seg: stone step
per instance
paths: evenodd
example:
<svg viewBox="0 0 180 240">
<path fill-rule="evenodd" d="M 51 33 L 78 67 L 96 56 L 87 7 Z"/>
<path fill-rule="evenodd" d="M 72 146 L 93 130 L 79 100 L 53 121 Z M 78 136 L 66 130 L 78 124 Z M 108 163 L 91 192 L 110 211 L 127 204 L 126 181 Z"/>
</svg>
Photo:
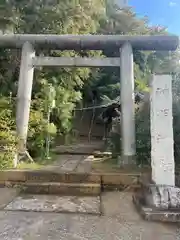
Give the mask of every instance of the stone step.
<svg viewBox="0 0 180 240">
<path fill-rule="evenodd" d="M 99 174 L 85 173 L 74 173 L 70 172 L 68 173 L 56 172 L 53 170 L 8 170 L 6 171 L 1 171 L 0 174 L 0 183 L 9 182 L 17 182 L 21 183 L 26 182 L 37 182 L 35 183 L 43 182 L 72 183 L 96 183 L 100 184 L 101 182 L 101 177 Z"/>
<path fill-rule="evenodd" d="M 65 147 L 67 146 L 63 147 L 64 146 L 59 147 L 57 146 L 56 148 L 52 150 L 53 153 L 59 155 L 86 155 L 84 156 L 88 155 L 92 155 L 94 152 L 101 151 L 103 148 L 103 146 L 91 147 L 91 148 L 86 147 L 82 148 L 84 147 L 75 148 L 74 146 L 74 148 L 70 146 L 71 147 Z"/>
<path fill-rule="evenodd" d="M 98 184 L 102 186 L 102 190 L 106 191 L 113 190 L 124 190 L 125 189 L 129 191 L 133 191 L 141 186 L 140 181 L 142 176 L 147 173 L 142 174 L 141 172 L 128 173 L 128 171 L 122 172 L 105 173 L 101 172 L 93 173 L 71 172 L 67 173 L 60 172 L 56 172 L 52 170 L 10 170 L 0 171 L 0 187 L 9 187 L 22 186 L 20 185 L 35 183 L 35 184 L 52 183 L 77 184 L 83 184 L 81 185 L 88 184 Z"/>
<path fill-rule="evenodd" d="M 13 199 L 12 201 L 5 205 L 3 209 L 6 211 L 22 211 L 39 212 L 60 213 L 73 213 L 101 215 L 101 207 L 100 196 L 67 196 L 51 195 L 25 194 L 21 194 Z"/>
<path fill-rule="evenodd" d="M 34 194 L 42 194 L 61 195 L 65 195 L 70 196 L 68 195 L 81 196 L 96 196 L 100 195 L 101 191 L 101 184 L 93 183 L 58 183 L 56 182 L 52 183 L 46 182 L 42 183 L 36 182 L 26 182 L 22 184 L 21 185 L 21 189 L 23 193 Z"/>
</svg>

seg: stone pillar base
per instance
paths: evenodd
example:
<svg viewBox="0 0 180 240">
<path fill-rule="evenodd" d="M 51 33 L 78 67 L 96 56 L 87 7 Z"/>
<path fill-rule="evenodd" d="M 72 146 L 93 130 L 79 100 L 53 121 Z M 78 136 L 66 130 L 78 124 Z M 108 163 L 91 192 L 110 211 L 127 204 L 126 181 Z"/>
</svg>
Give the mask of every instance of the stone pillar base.
<svg viewBox="0 0 180 240">
<path fill-rule="evenodd" d="M 140 215 L 146 220 L 151 221 L 172 222 L 180 222 L 180 188 L 172 186 L 150 184 L 143 184 L 142 183 L 141 188 L 136 191 L 133 196 L 133 202 L 135 205 Z"/>
<path fill-rule="evenodd" d="M 119 166 L 125 168 L 132 168 L 136 167 L 136 156 L 124 156 L 126 155 L 119 157 L 119 161 L 117 162 L 119 162 Z"/>
</svg>

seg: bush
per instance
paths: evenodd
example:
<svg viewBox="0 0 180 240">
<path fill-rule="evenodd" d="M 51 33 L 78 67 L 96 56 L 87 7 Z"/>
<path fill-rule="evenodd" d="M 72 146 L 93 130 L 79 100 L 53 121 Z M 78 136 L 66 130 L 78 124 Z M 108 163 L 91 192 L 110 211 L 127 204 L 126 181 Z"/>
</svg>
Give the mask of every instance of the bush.
<svg viewBox="0 0 180 240">
<path fill-rule="evenodd" d="M 150 161 L 150 148 L 151 144 L 150 133 L 150 120 L 149 107 L 149 103 L 143 105 L 143 106 L 140 110 L 136 112 L 136 144 L 137 154 L 136 158 L 137 162 L 137 165 L 141 165 L 148 164 Z M 121 142 L 120 127 L 120 123 L 116 122 L 114 122 L 114 130 L 111 134 L 111 136 L 109 146 L 111 150 L 114 157 L 121 155 Z"/>
<path fill-rule="evenodd" d="M 112 130 L 110 135 L 110 139 L 107 144 L 108 144 L 108 148 L 112 151 L 112 156 L 115 157 L 116 157 L 121 154 L 121 142 L 120 127 L 120 123 L 117 119 L 113 120 L 112 125 Z"/>
<path fill-rule="evenodd" d="M 13 167 L 13 162 L 16 152 L 16 139 L 15 135 L 13 131 L 14 123 L 12 116 L 12 110 L 11 105 L 9 105 L 8 99 L 2 98 L 0 102 L 0 169 L 4 169 Z"/>
<path fill-rule="evenodd" d="M 56 128 L 53 123 L 49 124 L 43 117 L 43 113 L 41 111 L 31 110 L 30 115 L 29 127 L 28 136 L 27 147 L 29 152 L 32 157 L 36 157 L 41 156 L 42 158 L 45 157 L 46 151 L 45 153 L 46 138 L 49 134 L 50 138 L 50 142 L 52 143 L 56 134 Z"/>
<path fill-rule="evenodd" d="M 9 149 L 2 152 L 0 152 L 0 170 L 8 169 L 9 168 L 13 168 L 13 161 L 15 156 L 15 152 L 12 152 L 10 148 L 7 148 Z"/>
<path fill-rule="evenodd" d="M 136 112 L 136 144 L 137 158 L 136 156 L 137 164 L 139 165 L 143 165 L 150 164 L 150 156 L 151 146 L 150 127 L 150 107 L 149 103 L 145 103 L 140 110 Z"/>
</svg>

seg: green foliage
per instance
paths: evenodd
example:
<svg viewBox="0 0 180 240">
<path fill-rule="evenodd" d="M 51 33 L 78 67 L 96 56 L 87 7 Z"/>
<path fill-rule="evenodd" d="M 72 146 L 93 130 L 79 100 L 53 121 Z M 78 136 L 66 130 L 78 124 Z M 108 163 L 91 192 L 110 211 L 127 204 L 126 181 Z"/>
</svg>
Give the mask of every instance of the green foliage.
<svg viewBox="0 0 180 240">
<path fill-rule="evenodd" d="M 151 147 L 150 130 L 150 116 L 149 103 L 146 103 L 137 114 L 136 119 L 136 128 L 137 148 L 137 157 L 138 163 L 142 164 L 146 163 L 150 163 L 150 151 Z M 176 163 L 179 164 L 180 150 L 180 98 L 180 74 L 178 73 L 174 75 L 173 80 L 172 86 L 173 92 L 173 121 L 174 141 L 174 154 Z"/>
<path fill-rule="evenodd" d="M 42 154 L 45 144 L 45 134 L 46 124 L 47 124 L 43 117 L 43 113 L 40 111 L 33 110 L 31 109 L 29 125 L 28 137 L 27 146 L 30 153 L 32 157 L 38 156 L 40 152 Z"/>
<path fill-rule="evenodd" d="M 71 129 L 71 121 L 74 107 L 81 98 L 80 90 L 85 82 L 88 78 L 91 71 L 90 69 L 70 69 L 66 68 L 62 69 L 56 68 L 53 69 L 47 68 L 37 70 L 35 75 L 32 98 L 33 102 L 31 107 L 29 131 L 28 134 L 28 148 L 32 156 L 44 155 L 45 151 L 45 143 L 48 138 L 52 143 L 57 128 L 60 133 L 68 133 Z M 91 1 L 77 0 L 79 1 L 69 0 L 63 0 L 58 2 L 54 0 L 50 2 L 43 0 L 34 0 L 28 2 L 24 0 L 10 0 L 8 1 L 2 1 L 0 5 L 0 10 L 1 14 L 0 21 L 0 27 L 3 32 L 25 33 L 62 34 L 78 34 L 95 33 L 99 25 L 99 19 L 104 15 L 104 1 L 95 0 Z M 1 60 L 0 67 L 1 71 L 0 78 L 0 83 L 1 87 L 0 92 L 3 96 L 8 96 L 10 90 L 16 97 L 20 58 L 20 54 L 19 50 L 1 50 Z M 92 57 L 100 53 L 92 52 L 81 52 L 77 53 L 73 51 L 45 51 L 37 50 L 37 54 L 56 56 L 76 56 L 80 55 L 85 56 L 91 55 Z M 52 101 L 47 93 L 48 84 L 52 84 L 55 88 L 55 97 L 56 107 L 54 110 L 56 113 L 56 126 L 48 123 L 48 119 Z M 12 116 L 13 121 L 16 119 Z"/>
<path fill-rule="evenodd" d="M 180 162 L 180 127 L 180 71 L 178 71 L 173 77 L 173 81 L 172 85 L 173 89 L 173 119 L 174 127 L 173 125 L 174 135 L 174 150 L 175 150 L 174 154 L 176 162 L 177 163 L 179 164 Z"/>
<path fill-rule="evenodd" d="M 71 128 L 71 125 L 72 113 L 76 105 L 76 101 L 77 103 L 81 98 L 80 92 L 75 92 L 77 91 L 71 92 L 71 91 L 61 87 L 59 87 L 55 90 L 57 91 L 57 96 L 56 100 L 57 102 L 56 104 L 59 121 L 58 127 L 62 133 L 63 132 L 65 134 L 69 132 Z"/>
<path fill-rule="evenodd" d="M 3 169 L 14 166 L 13 165 L 13 160 L 15 156 L 16 150 L 16 138 L 14 133 L 13 135 L 13 130 L 14 122 L 12 116 L 12 106 L 8 99 L 4 97 L 3 97 L 1 98 L 0 99 L 0 169 Z"/>
<path fill-rule="evenodd" d="M 4 33 L 10 32 L 17 33 L 50 34 L 127 34 L 131 35 L 140 34 L 168 34 L 165 28 L 149 27 L 147 19 L 143 18 L 138 18 L 131 8 L 121 10 L 113 1 L 105 0 L 64 0 L 58 1 L 34 0 L 30 1 L 24 0 L 6 0 L 0 2 L 0 29 Z M 118 68 L 95 69 L 79 68 L 44 68 L 36 69 L 34 80 L 28 137 L 28 148 L 32 156 L 38 156 L 45 157 L 45 146 L 48 138 L 51 146 L 57 131 L 61 134 L 69 136 L 72 129 L 73 110 L 81 100 L 86 104 L 92 101 L 92 94 L 93 90 L 97 90 L 97 103 L 104 101 L 110 101 L 119 95 L 120 81 L 119 72 Z M 0 50 L 0 96 L 0 110 L 1 114 L 0 119 L 0 139 L 14 139 L 15 123 L 15 107 L 14 102 L 9 108 L 9 93 L 12 92 L 12 97 L 17 96 L 17 86 L 21 51 L 17 50 Z M 134 51 L 134 59 L 136 90 L 145 91 L 147 89 L 150 73 L 159 69 L 173 72 L 177 70 L 177 60 L 179 57 L 177 52 L 172 54 L 165 52 L 146 52 Z M 148 114 L 141 111 L 137 116 L 137 146 L 140 159 L 149 157 L 142 154 L 149 152 L 149 129 L 147 125 Z M 85 57 L 92 56 L 98 56 L 119 57 L 119 51 L 113 49 L 109 49 L 105 51 L 54 51 L 37 49 L 37 55 L 74 57 L 79 56 Z M 53 112 L 54 124 L 49 124 L 49 112 Z M 6 166 L 12 161 L 7 159 L 12 159 L 8 155 L 2 166 Z M 179 117 L 178 102 L 176 105 L 176 121 L 178 122 Z M 49 95 L 49 87 L 53 88 L 53 94 Z M 55 108 L 52 108 L 53 99 L 55 99 Z M 145 123 L 141 121 L 145 118 Z M 9 149 L 12 145 L 8 145 Z"/>
<path fill-rule="evenodd" d="M 43 111 L 31 109 L 30 115 L 29 128 L 28 135 L 28 139 L 27 146 L 30 153 L 32 157 L 34 157 L 41 156 L 42 158 L 45 157 L 46 153 L 45 147 L 46 141 L 46 139 L 49 134 L 50 138 L 50 142 L 52 143 L 56 134 L 56 126 L 53 124 L 49 124 L 49 122 L 44 117 Z"/>
<path fill-rule="evenodd" d="M 150 134 L 150 108 L 149 103 L 145 103 L 140 110 L 136 112 L 136 142 L 137 156 L 136 160 L 138 165 L 141 164 L 139 165 L 149 164 L 150 162 L 151 141 Z"/>
<path fill-rule="evenodd" d="M 167 52 L 150 52 L 134 51 L 134 65 L 135 87 L 136 91 L 146 92 L 149 91 L 149 85 L 151 73 L 155 72 L 160 73 L 166 73 L 171 74 L 177 72 L 180 57 L 178 51 L 173 53 Z M 100 32 L 104 34 L 126 34 L 130 35 L 139 34 L 146 34 L 150 35 L 159 34 L 168 34 L 165 28 L 161 27 L 149 27 L 147 19 L 141 19 L 136 16 L 130 8 L 122 10 L 112 1 L 107 1 L 107 17 L 106 21 L 102 21 Z M 137 163 L 142 165 L 145 164 L 150 163 L 150 151 L 151 147 L 150 130 L 150 123 L 149 104 L 144 104 L 136 114 L 136 133 Z M 101 100 L 104 104 L 110 102 L 119 96 L 120 80 L 119 73 L 119 69 L 113 68 L 109 69 L 103 69 L 99 72 L 100 76 L 99 78 L 94 78 L 93 86 L 93 87 L 97 89 Z M 179 125 L 180 114 L 179 109 L 179 100 L 177 100 L 176 105 L 174 101 L 174 127 L 175 149 L 175 154 L 176 156 L 180 154 L 179 141 L 180 132 Z M 118 135 L 118 133 L 112 136 L 110 144 L 114 154 L 119 153 L 119 147 L 120 145 Z M 119 52 L 114 51 L 114 49 L 109 49 L 103 52 L 104 55 L 111 57 L 119 57 Z M 180 92 L 180 87 L 175 86 L 176 90 L 178 89 L 178 94 L 176 94 L 176 100 L 178 95 Z M 179 77 L 178 81 L 180 81 Z"/>
</svg>

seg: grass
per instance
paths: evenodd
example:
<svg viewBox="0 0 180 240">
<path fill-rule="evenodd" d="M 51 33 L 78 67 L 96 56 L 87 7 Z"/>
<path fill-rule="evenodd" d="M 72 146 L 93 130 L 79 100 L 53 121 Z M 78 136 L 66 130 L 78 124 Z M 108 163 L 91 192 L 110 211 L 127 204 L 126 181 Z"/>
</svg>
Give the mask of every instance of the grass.
<svg viewBox="0 0 180 240">
<path fill-rule="evenodd" d="M 17 167 L 17 169 L 28 169 L 37 170 L 41 169 L 46 166 L 49 165 L 50 165 L 55 161 L 57 160 L 57 156 L 56 154 L 52 154 L 52 152 L 50 156 L 52 156 L 48 159 L 43 158 L 45 159 L 38 158 L 34 159 L 34 162 L 32 163 L 28 162 L 28 160 L 24 162 L 20 162 Z M 58 157 L 59 159 L 59 156 Z"/>
<path fill-rule="evenodd" d="M 44 166 L 40 164 L 35 162 L 33 163 L 21 162 L 23 163 L 19 163 L 17 169 L 27 169 L 38 170 L 42 168 Z"/>
<path fill-rule="evenodd" d="M 138 172 L 145 171 L 149 170 L 149 166 L 137 167 L 139 166 L 133 166 L 126 168 L 119 167 L 118 163 L 118 159 L 116 158 L 104 158 L 103 161 L 99 161 L 99 162 L 94 161 L 92 164 L 92 170 L 96 172 L 116 172 L 114 173 L 122 172 L 126 173 L 126 172 L 130 173 L 129 172 L 135 173 Z"/>
</svg>

